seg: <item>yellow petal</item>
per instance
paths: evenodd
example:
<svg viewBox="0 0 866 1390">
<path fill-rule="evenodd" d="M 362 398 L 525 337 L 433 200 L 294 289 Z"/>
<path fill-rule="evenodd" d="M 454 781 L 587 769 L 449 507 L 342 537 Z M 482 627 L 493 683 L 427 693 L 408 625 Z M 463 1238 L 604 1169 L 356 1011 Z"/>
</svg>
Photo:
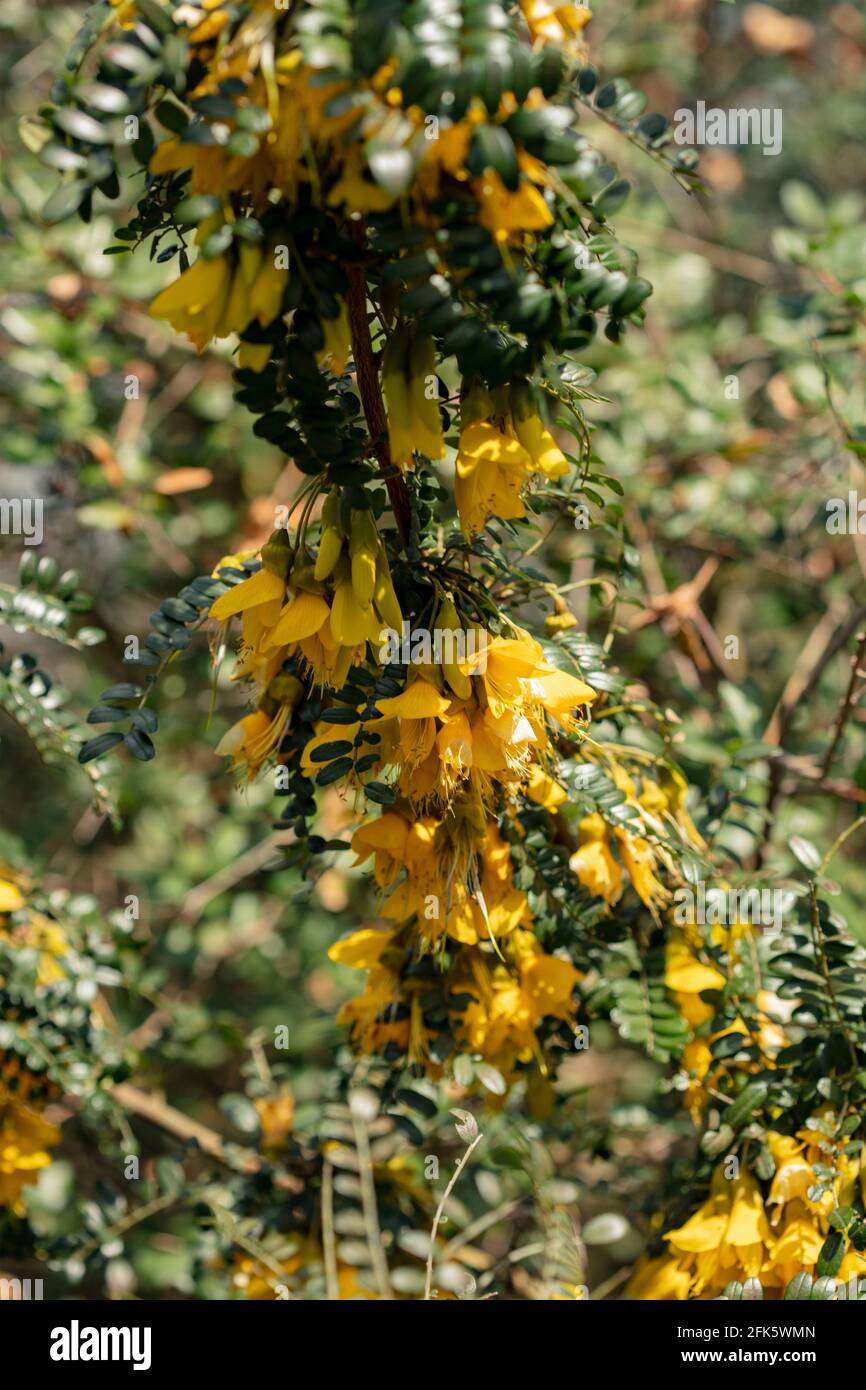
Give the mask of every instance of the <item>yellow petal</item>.
<svg viewBox="0 0 866 1390">
<path fill-rule="evenodd" d="M 209 610 L 209 617 L 222 622 L 245 610 L 283 597 L 285 592 L 285 582 L 279 577 L 264 567 L 247 579 L 239 583 L 218 598 Z"/>
<path fill-rule="evenodd" d="M 329 616 L 330 610 L 326 600 L 321 596 L 301 590 L 280 612 L 279 620 L 271 631 L 265 644 L 265 648 L 288 645 L 303 640 L 316 634 L 322 627 Z"/>
<path fill-rule="evenodd" d="M 330 615 L 330 625 L 333 636 L 340 645 L 350 647 L 362 645 L 367 641 L 377 641 L 380 637 L 379 624 L 372 604 L 362 605 L 359 601 L 350 581 L 345 580 L 337 586 Z"/>
<path fill-rule="evenodd" d="M 0 913 L 11 913 L 23 907 L 25 900 L 16 886 L 5 879 L 0 879 Z"/>
<path fill-rule="evenodd" d="M 377 706 L 383 714 L 396 716 L 406 719 L 425 719 L 440 716 L 448 710 L 451 702 L 440 694 L 434 685 L 422 679 L 416 679 L 401 695 L 376 701 Z"/>
<path fill-rule="evenodd" d="M 357 968 L 369 969 L 377 964 L 382 953 L 391 940 L 391 932 L 364 928 L 355 932 L 348 937 L 334 943 L 328 951 L 328 957 L 333 962 Z"/>
</svg>

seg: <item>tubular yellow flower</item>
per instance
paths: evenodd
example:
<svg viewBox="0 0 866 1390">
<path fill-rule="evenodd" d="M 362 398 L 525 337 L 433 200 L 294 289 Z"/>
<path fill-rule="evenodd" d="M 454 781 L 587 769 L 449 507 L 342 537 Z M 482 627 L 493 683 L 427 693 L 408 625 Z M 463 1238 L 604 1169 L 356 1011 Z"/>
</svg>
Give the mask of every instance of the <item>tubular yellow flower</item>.
<svg viewBox="0 0 866 1390">
<path fill-rule="evenodd" d="M 542 230 L 553 222 L 553 216 L 540 191 L 527 178 L 522 178 L 516 191 L 510 192 L 494 169 L 488 168 L 482 177 L 474 182 L 473 188 L 480 205 L 479 222 L 497 236 L 506 237 L 511 234 Z"/>
<path fill-rule="evenodd" d="M 325 345 L 317 355 L 318 366 L 327 366 L 334 375 L 339 377 L 345 372 L 351 351 L 351 335 L 346 302 L 341 300 L 339 312 L 335 318 L 322 319 L 322 323 L 325 339 Z"/>
<path fill-rule="evenodd" d="M 435 349 L 432 339 L 414 335 L 403 329 L 398 329 L 390 335 L 383 359 L 382 384 L 388 419 L 390 452 L 392 461 L 404 469 L 412 467 L 415 451 L 433 460 L 443 457 L 444 449 L 440 418 Z"/>
<path fill-rule="evenodd" d="M 566 457 L 540 419 L 527 383 L 515 380 L 511 385 L 509 393 L 512 423 L 515 435 L 530 457 L 534 471 L 540 472 L 551 482 L 567 474 L 569 465 Z"/>
<path fill-rule="evenodd" d="M 468 538 L 482 529 L 491 515 L 505 520 L 525 517 L 521 490 L 531 466 L 530 456 L 518 441 L 505 435 L 489 422 L 479 421 L 464 428 L 461 433 L 456 465 L 455 493 L 463 534 Z"/>
<path fill-rule="evenodd" d="M 17 885 L 10 879 L 0 876 L 0 913 L 9 913 L 17 911 L 25 905 L 25 899 Z"/>
<path fill-rule="evenodd" d="M 261 605 L 276 605 L 278 612 L 285 595 L 285 580 L 264 566 L 247 579 L 239 583 L 218 598 L 209 610 L 209 616 L 218 621 L 225 621 L 231 617 Z"/>
<path fill-rule="evenodd" d="M 265 327 L 273 321 L 280 312 L 289 272 L 278 264 L 279 244 L 274 243 L 263 256 L 261 266 L 249 290 L 249 306 L 252 316 L 257 318 L 260 324 Z"/>
<path fill-rule="evenodd" d="M 186 333 L 201 352 L 214 335 L 222 317 L 227 300 L 231 278 L 229 264 L 226 256 L 218 256 L 210 260 L 200 257 L 172 284 L 159 294 L 150 305 L 151 317 L 168 320 L 177 331 Z"/>
<path fill-rule="evenodd" d="M 570 866 L 582 884 L 594 895 L 601 898 L 610 906 L 617 902 L 622 893 L 622 869 L 615 859 L 609 846 L 607 825 L 600 814 L 594 813 L 581 821 L 578 831 L 579 847 L 570 858 Z"/>
<path fill-rule="evenodd" d="M 22 1194 L 23 1188 L 37 1181 L 39 1172 L 51 1163 L 50 1150 L 59 1142 L 60 1130 L 45 1120 L 41 1112 L 44 1102 L 36 1098 L 36 1093 L 43 1083 L 23 1066 L 14 1054 L 0 1053 L 0 1207 L 7 1207 L 17 1215 L 23 1215 L 25 1209 Z"/>
</svg>

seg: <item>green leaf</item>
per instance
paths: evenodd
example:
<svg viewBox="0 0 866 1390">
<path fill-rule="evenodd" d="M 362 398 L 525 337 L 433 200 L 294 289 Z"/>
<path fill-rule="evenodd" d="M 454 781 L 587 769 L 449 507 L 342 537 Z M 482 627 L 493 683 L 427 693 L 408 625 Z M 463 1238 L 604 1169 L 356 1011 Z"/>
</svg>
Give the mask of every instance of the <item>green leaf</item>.
<svg viewBox="0 0 866 1390">
<path fill-rule="evenodd" d="M 770 1090 L 766 1082 L 756 1081 L 745 1086 L 736 1099 L 727 1109 L 724 1116 L 725 1122 L 735 1131 L 743 1126 L 764 1102 Z"/>
<path fill-rule="evenodd" d="M 810 841 L 799 835 L 791 835 L 788 840 L 788 846 L 800 863 L 811 873 L 817 872 L 821 865 L 821 857 L 819 851 Z"/>
<path fill-rule="evenodd" d="M 368 799 L 378 804 L 386 805 L 390 805 L 394 803 L 396 799 L 396 793 L 393 788 L 381 782 L 374 781 L 366 784 L 364 788 L 364 792 Z"/>
<path fill-rule="evenodd" d="M 353 765 L 350 757 L 341 757 L 330 763 L 317 774 L 315 780 L 317 786 L 326 786 L 334 783 L 351 772 Z"/>
<path fill-rule="evenodd" d="M 841 1264 L 845 1251 L 846 1244 L 844 1235 L 839 1230 L 834 1230 L 828 1235 L 820 1252 L 816 1265 L 816 1274 L 820 1277 L 832 1277 L 837 1273 Z"/>
<path fill-rule="evenodd" d="M 517 189 L 519 182 L 519 169 L 515 147 L 512 139 L 508 132 L 501 124 L 486 124 L 478 127 L 475 132 L 469 158 L 469 168 L 481 175 L 486 168 L 492 168 L 499 176 L 507 188 L 513 191 Z"/>
<path fill-rule="evenodd" d="M 41 215 L 44 221 L 52 224 L 57 223 L 74 214 L 79 208 L 90 190 L 90 184 L 84 181 L 78 181 L 63 185 L 52 194 L 43 206 Z"/>
<path fill-rule="evenodd" d="M 124 740 L 124 734 L 114 731 L 99 735 L 85 743 L 79 751 L 78 760 L 81 764 L 85 764 L 102 756 Z"/>
<path fill-rule="evenodd" d="M 102 145 L 111 143 L 111 137 L 107 127 L 85 112 L 73 107 L 65 107 L 56 112 L 54 118 L 55 124 L 63 131 L 77 139 L 89 144 Z"/>
<path fill-rule="evenodd" d="M 124 682 L 112 686 L 102 692 L 99 699 L 106 702 L 121 700 L 139 699 L 144 693 L 140 686 L 132 683 Z"/>
<path fill-rule="evenodd" d="M 336 740 L 319 746 L 312 749 L 309 755 L 310 761 L 314 763 L 326 763 L 337 757 L 341 757 L 352 752 L 353 744 L 348 740 Z"/>
<path fill-rule="evenodd" d="M 124 741 L 131 754 L 139 761 L 149 761 L 155 756 L 156 750 L 154 745 L 147 733 L 134 729 L 124 734 Z"/>
<path fill-rule="evenodd" d="M 129 718 L 130 710 L 120 707 L 106 705 L 93 708 L 87 716 L 87 723 L 96 724 L 116 722 Z"/>
<path fill-rule="evenodd" d="M 586 1244 L 598 1246 L 611 1244 L 623 1239 L 628 1233 L 630 1228 L 628 1220 L 620 1213 L 608 1212 L 593 1216 L 582 1229 L 582 1238 Z"/>
</svg>

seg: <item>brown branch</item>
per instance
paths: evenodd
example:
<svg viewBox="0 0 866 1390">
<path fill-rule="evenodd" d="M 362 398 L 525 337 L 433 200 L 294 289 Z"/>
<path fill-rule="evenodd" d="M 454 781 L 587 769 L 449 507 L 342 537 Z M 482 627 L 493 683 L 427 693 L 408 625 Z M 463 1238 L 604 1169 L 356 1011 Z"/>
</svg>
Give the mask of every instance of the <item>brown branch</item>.
<svg viewBox="0 0 866 1390">
<path fill-rule="evenodd" d="M 812 631 L 790 676 L 763 735 L 763 741 L 784 747 L 795 713 L 807 700 L 817 685 L 824 670 L 833 656 L 850 638 L 866 617 L 866 609 L 861 607 L 846 613 L 844 604 L 835 603 L 830 605 Z M 765 821 L 762 836 L 753 856 L 753 867 L 758 868 L 765 863 L 770 851 L 775 812 L 782 786 L 783 769 L 778 758 L 771 762 L 765 810 Z"/>
<path fill-rule="evenodd" d="M 833 737 L 825 757 L 822 769 L 822 776 L 825 780 L 830 773 L 838 745 L 842 737 L 847 720 L 851 712 L 858 676 L 863 674 L 860 669 L 866 649 L 866 631 L 857 635 L 858 647 L 852 660 L 848 687 L 836 718 Z"/>
<path fill-rule="evenodd" d="M 185 896 L 180 908 L 181 921 L 191 924 L 197 921 L 212 900 L 233 888 L 247 876 L 262 871 L 279 850 L 287 845 L 284 830 L 273 833 L 189 891 Z"/>
<path fill-rule="evenodd" d="M 223 1139 L 219 1134 L 169 1105 L 158 1097 L 122 1081 L 112 1088 L 111 1095 L 125 1110 L 153 1123 L 185 1142 L 194 1140 L 205 1153 L 223 1163 L 228 1162 Z M 261 1165 L 254 1153 L 242 1157 L 240 1165 L 245 1171 L 256 1172 Z"/>
<path fill-rule="evenodd" d="M 263 1156 L 248 1148 L 227 1142 L 216 1131 L 184 1114 L 160 1098 L 127 1082 L 122 1082 L 113 1086 L 108 1093 L 125 1111 L 155 1125 L 183 1142 L 195 1141 L 201 1150 L 211 1158 L 236 1171 L 252 1174 L 259 1172 L 267 1161 Z M 60 1105 L 52 1108 L 53 1117 L 60 1123 L 80 1108 L 81 1102 L 78 1097 L 66 1096 Z M 300 1191 L 302 1187 L 300 1180 L 287 1173 L 274 1174 L 274 1186 L 291 1191 Z"/>
<path fill-rule="evenodd" d="M 358 262 L 349 266 L 348 313 L 357 384 L 373 449 L 386 484 L 391 505 L 403 546 L 408 544 L 411 525 L 411 506 L 409 492 L 404 480 L 396 471 L 391 459 L 386 415 L 372 343 L 367 312 L 366 276 L 363 263 Z M 357 241 L 363 241 L 363 230 L 359 223 L 353 225 Z"/>
</svg>

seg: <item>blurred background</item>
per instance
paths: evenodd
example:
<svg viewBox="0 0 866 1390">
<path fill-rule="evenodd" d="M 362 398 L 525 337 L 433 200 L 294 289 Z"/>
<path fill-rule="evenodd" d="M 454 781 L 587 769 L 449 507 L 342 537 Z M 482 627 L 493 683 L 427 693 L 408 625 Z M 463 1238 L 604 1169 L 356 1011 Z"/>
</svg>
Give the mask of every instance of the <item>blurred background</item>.
<svg viewBox="0 0 866 1390">
<path fill-rule="evenodd" d="M 866 612 L 866 538 L 827 533 L 827 502 L 858 489 L 866 499 L 863 311 L 866 300 L 866 18 L 855 5 L 728 3 L 718 0 L 599 0 L 587 37 L 605 75 L 626 77 L 660 113 L 706 106 L 776 108 L 784 112 L 781 152 L 767 156 L 759 146 L 706 148 L 699 163 L 705 191 L 689 197 L 666 170 L 588 113 L 587 127 L 634 186 L 613 226 L 655 286 L 645 326 L 616 347 L 601 339 L 584 357 L 598 375 L 587 410 L 596 452 L 625 488 L 624 503 L 591 508 L 589 529 L 553 537 L 544 561 L 617 586 L 577 588 L 572 607 L 595 640 L 612 640 L 612 661 L 682 719 L 681 764 L 712 805 L 736 798 L 742 814 L 727 815 L 721 841 L 735 864 L 789 872 L 792 834 L 826 850 L 866 802 L 866 711 L 857 707 L 828 767 L 832 728 Z M 27 121 L 47 98 L 85 7 L 0 0 L 0 261 L 0 496 L 45 498 L 43 554 L 79 572 L 94 643 L 81 648 L 4 628 L 4 668 L 24 648 L 51 670 L 52 701 L 80 722 L 103 688 L 124 678 L 123 648 L 161 601 L 235 549 L 260 544 L 298 479 L 233 399 L 229 346 L 201 357 L 145 314 L 146 302 L 171 274 L 146 256 L 102 254 L 127 209 L 102 204 L 89 227 L 72 220 L 46 227 L 39 213 L 58 180 L 29 147 Z M 327 945 L 372 907 L 362 881 L 341 866 L 308 883 L 278 864 L 270 837 L 275 805 L 268 783 L 237 789 L 213 747 L 242 710 L 245 696 L 221 674 L 215 696 L 206 641 L 199 639 L 161 682 L 159 756 L 150 764 L 116 758 L 105 777 L 118 814 L 93 809 L 89 776 L 70 759 L 46 764 L 13 720 L 0 711 L 3 806 L 0 860 L 33 873 L 46 891 L 66 894 L 80 916 L 135 912 L 122 963 L 132 987 L 112 1000 L 120 1029 L 144 1041 L 145 1080 L 205 1123 L 250 1143 L 260 1140 L 261 1039 L 286 1025 L 292 1047 L 267 1086 L 290 1087 L 296 1133 L 316 1120 L 342 1034 L 333 1017 L 356 981 L 326 960 Z M 524 1228 L 580 1195 L 584 1242 L 574 1254 L 594 1295 L 615 1294 L 645 1237 L 634 1212 L 650 1212 L 682 1130 L 658 1124 L 657 1067 L 595 1031 L 593 1053 L 564 1067 L 553 1145 L 505 1110 L 492 1118 L 492 1157 L 476 1170 L 457 1227 L 477 1205 L 510 1210 L 477 1268 L 507 1268 L 513 1296 L 533 1296 L 533 1262 L 508 1261 Z M 234 1297 L 247 1286 L 202 1270 L 202 1253 L 170 1206 L 157 1224 L 141 1224 L 87 1277 L 90 1294 Z M 72 1230 L 81 1202 L 97 1203 L 97 1234 L 117 1221 L 90 1187 L 100 1175 L 87 1134 L 68 1123 L 59 1156 L 29 1200 L 46 1233 Z M 842 911 L 865 941 L 863 844 L 854 837 L 834 862 Z M 21 548 L 15 536 L 0 536 L 0 603 L 15 587 Z M 785 750 L 771 770 L 753 747 L 761 738 Z M 578 1128 L 596 1154 L 575 1159 L 569 1141 Z M 337 801 L 324 810 L 334 834 L 345 812 Z"/>
</svg>

